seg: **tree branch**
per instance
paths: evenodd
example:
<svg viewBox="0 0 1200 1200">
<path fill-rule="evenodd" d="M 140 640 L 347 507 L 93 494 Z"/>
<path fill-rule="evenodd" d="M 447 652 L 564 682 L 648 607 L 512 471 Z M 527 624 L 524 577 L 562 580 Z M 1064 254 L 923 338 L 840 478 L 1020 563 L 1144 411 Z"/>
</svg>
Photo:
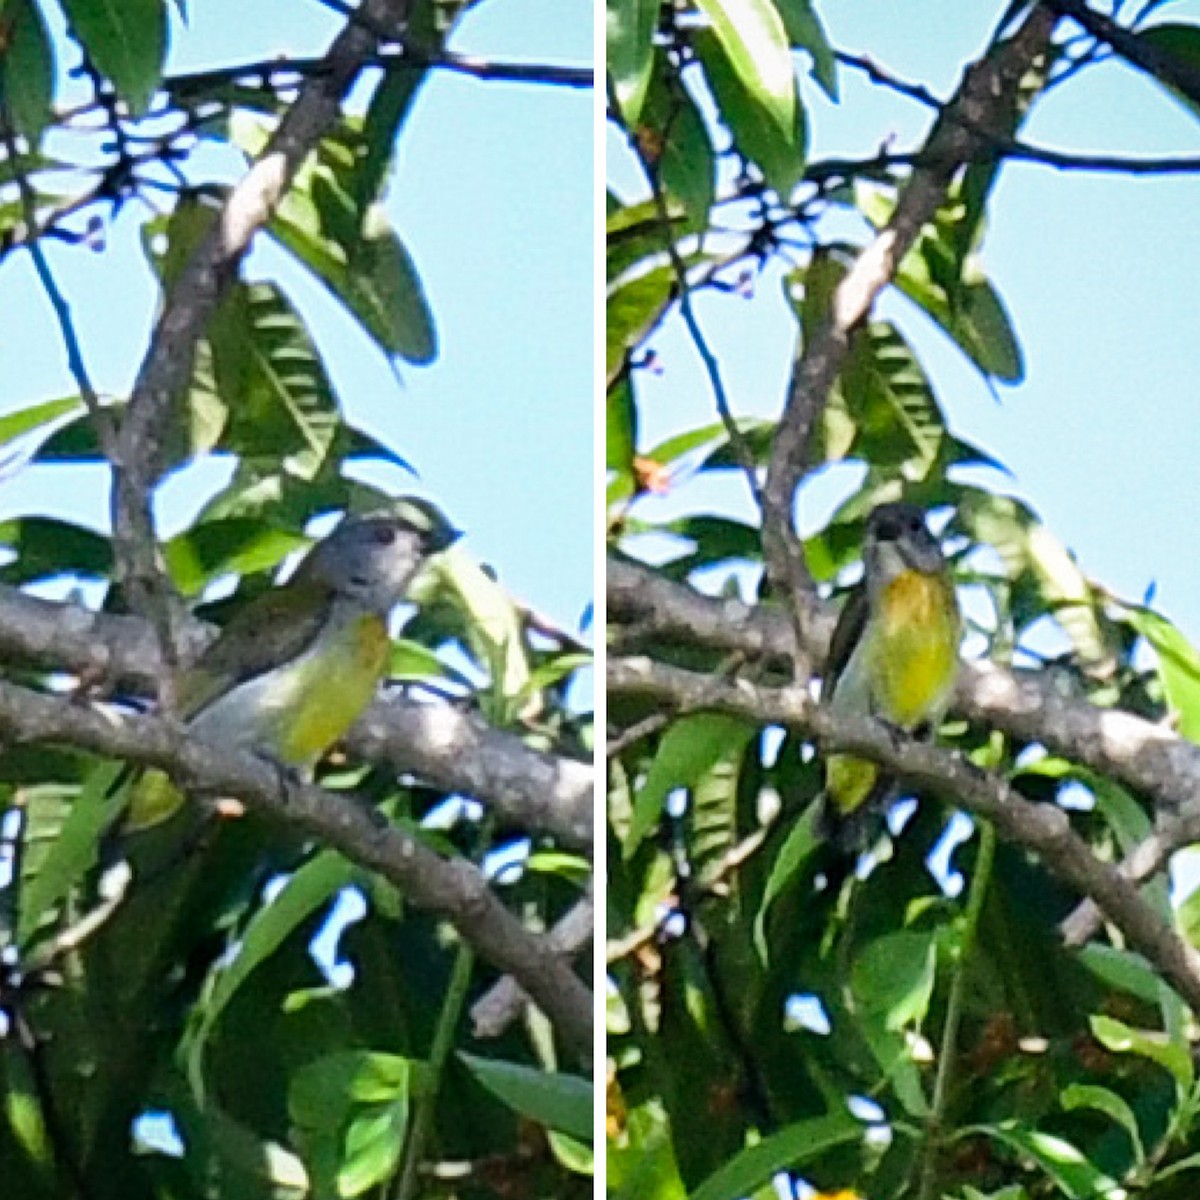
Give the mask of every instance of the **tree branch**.
<svg viewBox="0 0 1200 1200">
<path fill-rule="evenodd" d="M 1082 0 L 1042 0 L 1044 7 L 1058 15 L 1069 17 L 1088 33 L 1110 47 L 1130 64 L 1180 92 L 1196 105 L 1200 105 L 1200 69 L 1193 64 L 1144 40 L 1139 34 L 1124 27 L 1107 15 L 1094 11 Z"/>
<path fill-rule="evenodd" d="M 481 870 L 465 860 L 442 858 L 409 831 L 391 825 L 364 802 L 311 785 L 282 780 L 276 767 L 255 755 L 208 743 L 185 733 L 168 720 L 84 704 L 70 698 L 45 695 L 0 680 L 0 732 L 13 741 L 66 744 L 165 770 L 190 790 L 211 794 L 228 794 L 339 851 L 357 865 L 376 872 L 395 884 L 413 903 L 448 920 L 488 961 L 515 978 L 547 1015 L 563 1037 L 582 1058 L 591 1057 L 592 994 L 545 940 L 532 935 L 493 895 Z"/>
<path fill-rule="evenodd" d="M 475 716 L 449 705 L 421 703 L 400 695 L 377 700 L 346 739 L 350 753 L 417 776 L 445 790 L 473 796 L 522 828 L 551 835 L 567 845 L 590 853 L 593 836 L 592 796 L 593 776 L 591 765 L 532 749 L 514 735 L 491 728 Z M 137 617 L 93 612 L 76 605 L 43 600 L 0 585 L 0 660 L 14 661 L 49 670 L 74 673 L 86 681 L 137 694 L 152 694 L 162 664 L 155 637 L 147 622 Z M 182 626 L 183 648 L 191 658 L 212 638 L 211 628 L 191 620 Z"/>
<path fill-rule="evenodd" d="M 379 37 L 356 20 L 349 23 L 333 42 L 326 56 L 327 70 L 306 80 L 258 159 L 229 194 L 224 205 L 167 296 L 146 357 L 139 372 L 119 434 L 112 492 L 113 532 L 119 579 L 130 608 L 150 619 L 159 638 L 166 680 L 170 679 L 179 656 L 176 646 L 177 604 L 157 551 L 151 495 L 163 468 L 164 445 L 181 397 L 191 380 L 197 344 L 231 284 L 256 233 L 268 223 L 304 160 L 341 115 L 343 101 L 363 66 L 379 46 Z M 366 20 L 403 34 L 412 0 L 366 0 L 361 9 Z"/>
<path fill-rule="evenodd" d="M 490 1039 L 502 1036 L 513 1022 L 519 1019 L 530 998 L 512 975 L 502 978 L 478 999 L 470 1010 L 474 1036 L 481 1039 Z M 575 957 L 593 944 L 595 920 L 594 883 L 590 879 L 585 892 L 551 929 L 545 939 L 550 948 L 565 958 Z"/>
<path fill-rule="evenodd" d="M 1010 671 L 989 662 L 966 662 L 963 666 L 953 708 L 955 714 L 1000 730 L 1023 741 L 1043 744 L 1050 750 L 1122 782 L 1166 812 L 1200 812 L 1200 748 L 1161 725 L 1117 709 L 1103 709 L 1061 693 L 1040 673 Z M 780 609 L 748 605 L 736 600 L 708 597 L 640 564 L 610 557 L 607 570 L 608 618 L 615 625 L 616 645 L 629 649 L 619 630 L 622 623 L 636 629 L 638 645 L 648 638 L 702 645 L 722 655 L 741 651 L 749 658 L 788 670 L 795 643 L 791 624 Z M 824 661 L 835 618 L 831 611 L 814 599 L 805 607 L 805 652 L 819 665 Z"/>
<path fill-rule="evenodd" d="M 741 679 L 716 685 L 710 676 L 644 659 L 608 657 L 607 683 L 610 694 L 636 695 L 682 711 L 710 710 L 727 713 L 759 724 L 785 727 L 815 739 L 823 749 L 834 749 L 871 759 L 918 790 L 942 797 L 993 823 L 1000 837 L 1033 851 L 1054 875 L 1090 899 L 1124 935 L 1130 946 L 1154 963 L 1195 1012 L 1200 1012 L 1200 954 L 1180 937 L 1141 896 L 1134 885 L 1115 868 L 1097 859 L 1086 844 L 1071 828 L 1067 814 L 1055 805 L 1029 803 L 1006 781 L 941 748 L 911 740 L 875 720 L 849 719 L 817 704 L 802 686 L 762 687 Z"/>
<path fill-rule="evenodd" d="M 802 547 L 792 525 L 792 506 L 797 485 L 804 470 L 816 421 L 848 356 L 852 331 L 866 318 L 878 295 L 893 277 L 903 257 L 943 203 L 954 176 L 988 144 L 978 132 L 996 129 L 1010 108 L 1022 75 L 1047 45 L 1057 18 L 1049 9 L 1036 5 L 1013 36 L 968 70 L 956 95 L 942 110 L 921 154 L 931 160 L 913 171 L 901 190 L 891 220 L 861 253 L 834 292 L 829 320 L 821 328 L 806 332 L 807 344 L 792 378 L 778 429 L 763 491 L 764 507 L 763 547 L 770 578 L 779 593 L 795 598 L 811 593 Z"/>
</svg>

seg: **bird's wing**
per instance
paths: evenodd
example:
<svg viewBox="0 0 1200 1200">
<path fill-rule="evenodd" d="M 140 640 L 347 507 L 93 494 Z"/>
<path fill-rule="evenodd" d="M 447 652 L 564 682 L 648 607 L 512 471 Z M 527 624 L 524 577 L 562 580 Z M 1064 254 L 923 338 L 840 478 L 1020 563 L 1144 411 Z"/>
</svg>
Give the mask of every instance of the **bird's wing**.
<svg viewBox="0 0 1200 1200">
<path fill-rule="evenodd" d="M 298 657 L 313 643 L 325 623 L 334 596 L 327 587 L 305 582 L 293 582 L 285 587 L 267 592 L 242 608 L 201 656 L 184 674 L 180 690 L 180 716 L 189 719 L 237 686 Z"/>
<path fill-rule="evenodd" d="M 868 604 L 866 587 L 860 583 L 849 595 L 841 611 L 832 636 L 822 679 L 821 696 L 824 701 L 828 702 L 862 635 L 868 616 Z"/>
</svg>

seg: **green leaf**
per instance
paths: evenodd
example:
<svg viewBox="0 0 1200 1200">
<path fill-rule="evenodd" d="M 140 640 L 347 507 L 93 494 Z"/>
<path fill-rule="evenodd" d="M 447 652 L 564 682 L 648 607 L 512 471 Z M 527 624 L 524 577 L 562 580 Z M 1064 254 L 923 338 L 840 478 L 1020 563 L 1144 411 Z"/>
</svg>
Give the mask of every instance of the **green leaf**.
<svg viewBox="0 0 1200 1200">
<path fill-rule="evenodd" d="M 593 1135 L 595 1094 L 591 1079 L 558 1073 L 552 1073 L 519 1064 L 484 1058 L 460 1052 L 458 1057 L 484 1087 L 515 1112 L 550 1129 L 557 1130 L 582 1142 L 590 1143 Z"/>
<path fill-rule="evenodd" d="M 297 870 L 271 902 L 256 910 L 239 942 L 236 954 L 216 978 L 216 983 L 200 1012 L 200 1020 L 186 1042 L 189 1077 L 195 1096 L 203 1095 L 203 1055 L 212 1032 L 228 1004 L 260 965 L 276 952 L 293 931 L 355 879 L 358 872 L 349 861 L 333 851 L 323 851 Z M 382 1069 L 387 1080 L 392 1080 L 392 1063 L 360 1062 L 356 1059 L 353 1076 L 356 1088 L 363 1089 L 371 1071 Z M 302 1091 L 299 1103 L 303 1104 L 308 1093 Z M 356 1092 L 356 1099 L 371 1099 Z"/>
<path fill-rule="evenodd" d="M 166 51 L 167 17 L 163 0 L 63 0 L 70 24 L 99 70 L 112 81 L 117 91 L 137 116 L 144 113 L 161 81 Z"/>
<path fill-rule="evenodd" d="M 813 57 L 812 72 L 814 77 L 832 101 L 838 101 L 838 82 L 836 58 L 821 21 L 810 0 L 774 0 L 784 24 L 789 40 L 793 46 L 805 49 Z"/>
<path fill-rule="evenodd" d="M 1103 1046 L 1114 1053 L 1134 1054 L 1156 1063 L 1170 1074 L 1182 1093 L 1190 1089 L 1194 1079 L 1194 1069 L 1188 1045 L 1162 1033 L 1136 1029 L 1116 1019 L 1102 1015 L 1092 1015 L 1089 1020 L 1092 1033 Z"/>
<path fill-rule="evenodd" d="M 609 390 L 606 399 L 606 469 L 632 477 L 634 456 L 636 452 L 637 432 L 637 411 L 631 380 L 627 377 L 620 380 L 617 385 Z"/>
<path fill-rule="evenodd" d="M 766 939 L 766 920 L 770 907 L 803 868 L 817 848 L 826 843 L 819 829 L 818 806 L 810 805 L 792 825 L 772 864 L 755 919 L 754 928 L 754 940 L 756 949 L 765 964 L 769 958 L 769 949 Z"/>
<path fill-rule="evenodd" d="M 609 294 L 606 309 L 606 378 L 609 386 L 624 367 L 626 355 L 637 349 L 659 323 L 672 298 L 676 277 L 669 264 L 618 282 Z"/>
<path fill-rule="evenodd" d="M 693 789 L 720 762 L 734 755 L 741 756 L 753 732 L 753 727 L 738 719 L 720 714 L 701 713 L 683 718 L 673 723 L 663 736 L 645 781 L 635 798 L 632 820 L 623 845 L 624 858 L 630 858 L 645 837 L 658 823 L 669 793 L 677 789 Z"/>
<path fill-rule="evenodd" d="M 310 1061 L 295 1073 L 288 1091 L 288 1115 L 298 1126 L 315 1129 L 337 1124 L 343 1119 L 348 1108 L 357 1105 L 389 1104 L 409 1092 L 413 1082 L 412 1063 L 406 1058 L 392 1054 L 351 1049 L 331 1053 Z"/>
<path fill-rule="evenodd" d="M 1194 80 L 1200 73 L 1200 24 L 1181 22 L 1165 22 L 1139 32 L 1135 35 L 1142 43 L 1156 51 L 1171 55 L 1183 67 L 1190 68 Z M 1186 96 L 1174 88 L 1164 84 L 1167 90 L 1194 113 L 1200 117 L 1200 104 L 1194 95 Z"/>
<path fill-rule="evenodd" d="M 833 1115 L 795 1122 L 739 1153 L 689 1195 L 689 1200 L 740 1200 L 766 1185 L 780 1172 L 797 1168 L 836 1148 L 862 1140 L 863 1127 L 846 1115 Z"/>
<path fill-rule="evenodd" d="M 932 932 L 900 931 L 873 940 L 856 957 L 852 968 L 851 986 L 861 1008 L 873 1019 L 881 1020 L 887 1031 L 898 1031 L 911 1024 L 919 1025 L 928 1011 L 936 976 L 936 940 Z"/>
<path fill-rule="evenodd" d="M 796 117 L 796 101 L 795 79 L 788 37 L 779 13 L 771 0 L 697 0 L 697 6 L 710 17 L 715 33 L 744 89 L 766 110 L 780 137 L 792 138 Z"/>
<path fill-rule="evenodd" d="M 66 819 L 37 870 L 22 883 L 16 934 L 19 944 L 27 947 L 50 910 L 60 903 L 97 861 L 101 837 L 121 808 L 124 798 L 122 790 L 115 786 L 127 769 L 125 764 L 110 764 L 99 766 L 90 773 L 69 810 Z"/>
<path fill-rule="evenodd" d="M 110 542 L 104 535 L 68 522 L 46 517 L 27 517 L 0 522 L 0 546 L 12 550 L 16 559 L 0 568 L 0 580 L 15 585 L 28 583 L 38 579 L 74 574 L 97 578 L 106 578 L 112 570 L 112 550 Z"/>
<path fill-rule="evenodd" d="M 1103 1113 L 1120 1126 L 1130 1138 L 1136 1160 L 1139 1164 L 1145 1160 L 1145 1153 L 1136 1116 L 1127 1102 L 1120 1096 L 1108 1089 L 1100 1086 L 1072 1083 L 1062 1091 L 1061 1102 L 1065 1111 L 1074 1111 L 1082 1108 L 1093 1109 Z"/>
<path fill-rule="evenodd" d="M 43 430 L 45 426 L 52 424 L 69 414 L 81 414 L 84 410 L 77 396 L 42 403 L 7 414 L 0 418 L 0 447 L 21 436 L 35 430 Z"/>
<path fill-rule="evenodd" d="M 391 1104 L 381 1111 L 372 1109 L 353 1118 L 344 1138 L 344 1159 L 337 1175 L 337 1190 L 340 1197 L 356 1197 L 389 1179 L 397 1166 L 402 1152 L 407 1125 L 408 1107 L 406 1102 L 400 1107 Z"/>
<path fill-rule="evenodd" d="M 290 553 L 309 547 L 311 541 L 304 536 L 268 526 L 258 520 L 243 518 L 230 518 L 202 523 L 170 540 L 163 548 L 164 559 L 174 582 L 182 594 L 189 597 L 197 595 L 216 578 L 228 574 L 252 574 L 276 568 Z"/>
<path fill-rule="evenodd" d="M 1122 611 L 1129 624 L 1142 635 L 1156 652 L 1159 674 L 1166 700 L 1181 735 L 1194 742 L 1200 742 L 1200 654 L 1168 619 L 1149 609 L 1136 606 L 1125 606 Z"/>
<path fill-rule="evenodd" d="M 1119 1192 L 1117 1182 L 1093 1165 L 1078 1148 L 1064 1139 L 1033 1130 L 1014 1121 L 1005 1121 L 994 1125 L 975 1126 L 963 1131 L 978 1133 L 1006 1143 L 1035 1161 L 1071 1200 L 1089 1200 Z"/>
<path fill-rule="evenodd" d="M 804 110 L 796 98 L 794 123 L 786 136 L 781 132 L 771 114 L 746 87 L 741 77 L 734 69 L 720 41 L 710 31 L 700 31 L 694 39 L 694 47 L 702 62 L 723 121 L 730 130 L 738 150 L 759 167 L 767 183 L 785 203 L 803 176 L 807 145 L 807 133 Z"/>
<path fill-rule="evenodd" d="M 654 52 L 652 38 L 660 14 L 661 0 L 607 0 L 606 19 L 606 68 L 612 83 L 618 109 L 627 126 L 637 126 L 651 79 Z"/>
<path fill-rule="evenodd" d="M 708 127 L 690 93 L 679 79 L 671 75 L 663 62 L 656 65 L 637 136 L 648 169 L 656 173 L 664 191 L 679 201 L 690 224 L 698 229 L 706 226 L 709 212 L 715 197 L 716 163 Z"/>
<path fill-rule="evenodd" d="M 33 0 L 7 0 L 5 20 L 9 30 L 7 49 L 0 59 L 0 87 L 16 131 L 26 137 L 35 150 L 45 126 L 50 122 L 55 70 L 53 46 L 39 7 Z"/>
<path fill-rule="evenodd" d="M 1133 952 L 1095 941 L 1083 947 L 1077 952 L 1080 960 L 1095 977 L 1108 986 L 1128 993 L 1151 1005 L 1157 1004 L 1164 985 L 1156 970 L 1141 956 Z"/>
</svg>

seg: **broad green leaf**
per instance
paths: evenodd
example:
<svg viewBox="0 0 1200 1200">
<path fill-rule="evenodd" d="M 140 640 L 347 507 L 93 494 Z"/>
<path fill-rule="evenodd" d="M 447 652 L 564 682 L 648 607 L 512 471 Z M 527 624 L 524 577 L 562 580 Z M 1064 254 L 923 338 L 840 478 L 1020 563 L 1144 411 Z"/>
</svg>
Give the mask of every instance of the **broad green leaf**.
<svg viewBox="0 0 1200 1200">
<path fill-rule="evenodd" d="M 703 713 L 684 717 L 671 725 L 663 736 L 645 781 L 635 797 L 632 821 L 623 843 L 624 857 L 630 858 L 645 837 L 659 822 L 668 794 L 677 789 L 692 789 L 720 762 L 742 754 L 753 732 L 753 727 L 738 719 L 719 714 Z"/>
<path fill-rule="evenodd" d="M 354 201 L 359 211 L 365 212 L 380 199 L 397 138 L 429 73 L 425 70 L 410 69 L 385 73 L 374 91 L 363 120 L 362 129 L 364 152 L 356 166 L 353 179 Z M 428 11 L 422 7 L 412 18 L 414 24 L 421 21 Z"/>
<path fill-rule="evenodd" d="M 770 0 L 697 0 L 697 6 L 710 17 L 715 33 L 726 53 L 732 67 L 745 89 L 766 111 L 783 139 L 791 138 L 796 118 L 796 101 L 795 79 L 788 37 L 778 10 Z"/>
<path fill-rule="evenodd" d="M 325 1055 L 306 1064 L 293 1076 L 288 1094 L 288 1115 L 298 1126 L 316 1129 L 340 1122 L 349 1107 L 391 1103 L 408 1092 L 412 1085 L 413 1068 L 410 1060 L 397 1055 L 351 1048 Z"/>
<path fill-rule="evenodd" d="M 817 805 L 810 805 L 793 824 L 772 864 L 754 922 L 754 938 L 756 950 L 764 964 L 769 960 L 769 949 L 766 939 L 766 922 L 770 907 L 803 868 L 813 854 L 825 841 L 820 832 Z"/>
<path fill-rule="evenodd" d="M 1143 30 L 1135 35 L 1141 42 L 1157 51 L 1171 55 L 1180 65 L 1191 69 L 1194 80 L 1200 72 L 1200 24 L 1185 22 L 1165 22 Z M 1200 104 L 1195 95 L 1186 96 L 1168 85 L 1162 85 L 1195 114 L 1200 117 Z"/>
<path fill-rule="evenodd" d="M 637 276 L 619 281 L 609 294 L 606 307 L 606 379 L 610 386 L 623 368 L 627 354 L 637 349 L 659 323 L 672 298 L 676 282 L 675 272 L 668 264 Z"/>
<path fill-rule="evenodd" d="M 582 1142 L 590 1143 L 593 1135 L 595 1094 L 591 1079 L 536 1069 L 529 1066 L 480 1057 L 460 1052 L 457 1056 L 483 1086 L 515 1112 L 550 1129 L 558 1130 Z"/>
<path fill-rule="evenodd" d="M 68 812 L 66 819 L 46 856 L 39 864 L 37 871 L 22 882 L 16 934 L 19 945 L 26 947 L 38 931 L 47 914 L 65 898 L 69 892 L 97 862 L 101 837 L 120 810 L 124 799 L 123 791 L 117 785 L 127 768 L 120 763 L 100 765 L 91 772 Z"/>
<path fill-rule="evenodd" d="M 337 1175 L 338 1196 L 349 1198 L 356 1197 L 386 1181 L 392 1176 L 400 1159 L 407 1127 L 408 1108 L 405 1095 L 403 1104 L 389 1104 L 381 1110 L 371 1109 L 358 1115 L 351 1120 L 344 1139 L 344 1159 Z"/>
<path fill-rule="evenodd" d="M 9 29 L 7 47 L 0 59 L 0 86 L 16 130 L 29 140 L 31 147 L 35 149 L 51 116 L 55 63 L 54 49 L 39 7 L 33 0 L 7 0 L 5 22 Z"/>
<path fill-rule="evenodd" d="M 631 380 L 626 376 L 614 387 L 609 389 L 606 400 L 606 465 L 608 470 L 632 476 L 634 456 L 636 452 L 637 432 L 637 411 Z"/>
<path fill-rule="evenodd" d="M 261 521 L 244 518 L 231 518 L 201 523 L 173 538 L 163 547 L 164 559 L 176 586 L 184 596 L 195 596 L 216 578 L 226 574 L 251 574 L 276 568 L 291 553 L 309 547 L 310 541 L 304 536 L 268 526 Z"/>
<path fill-rule="evenodd" d="M 667 194 L 680 202 L 690 224 L 699 229 L 704 228 L 715 196 L 716 163 L 708 127 L 688 89 L 669 72 L 664 63 L 658 62 L 645 105 L 641 124 L 635 134 L 648 170 L 656 176 Z"/>
<path fill-rule="evenodd" d="M 785 137 L 771 114 L 747 88 L 730 61 L 721 42 L 709 31 L 700 31 L 693 42 L 703 65 L 723 121 L 729 129 L 739 150 L 760 168 L 767 183 L 786 204 L 803 175 L 807 145 L 807 132 L 803 106 L 796 100 L 794 125 Z"/>
<path fill-rule="evenodd" d="M 77 396 L 50 401 L 9 413 L 0 418 L 0 446 L 33 431 L 43 431 L 45 426 L 53 424 L 68 415 L 83 413 L 83 408 Z"/>
<path fill-rule="evenodd" d="M 1133 1148 L 1136 1161 L 1140 1163 L 1145 1159 L 1145 1153 L 1136 1115 L 1125 1099 L 1109 1089 L 1095 1085 L 1069 1084 L 1062 1092 L 1061 1102 L 1065 1111 L 1072 1111 L 1082 1108 L 1092 1109 L 1103 1113 L 1120 1126 L 1128 1135 Z"/>
<path fill-rule="evenodd" d="M 297 870 L 271 902 L 256 911 L 239 942 L 236 954 L 220 973 L 210 995 L 201 1009 L 199 1022 L 187 1039 L 188 1074 L 195 1096 L 203 1095 L 203 1055 L 212 1032 L 228 1004 L 257 968 L 279 948 L 294 930 L 356 878 L 357 872 L 350 862 L 334 851 L 323 851 Z M 379 1064 L 371 1062 L 362 1067 L 364 1077 Z"/>
<path fill-rule="evenodd" d="M 1141 956 L 1131 951 L 1094 941 L 1078 950 L 1078 958 L 1090 972 L 1107 985 L 1128 993 L 1151 1005 L 1158 1004 L 1163 984 L 1155 969 Z"/>
<path fill-rule="evenodd" d="M 858 1003 L 869 1018 L 881 1020 L 887 1030 L 898 1031 L 911 1024 L 919 1025 L 928 1011 L 936 976 L 936 939 L 932 932 L 900 931 L 875 939 L 856 955 L 852 970 L 851 985 Z"/>
<path fill-rule="evenodd" d="M 1156 653 L 1159 674 L 1165 696 L 1180 733 L 1193 742 L 1200 742 L 1200 653 L 1168 619 L 1147 608 L 1126 605 L 1122 611 L 1129 624 L 1146 639 Z"/>
<path fill-rule="evenodd" d="M 661 7 L 660 0 L 607 0 L 606 19 L 606 65 L 621 116 L 630 127 L 637 126 L 650 82 L 654 52 L 652 36 L 656 28 Z"/>
<path fill-rule="evenodd" d="M 738 1154 L 691 1193 L 689 1200 L 740 1200 L 770 1183 L 773 1177 L 782 1171 L 799 1168 L 832 1150 L 861 1140 L 864 1131 L 862 1125 L 845 1115 L 831 1115 L 797 1122 L 787 1126 Z"/>
<path fill-rule="evenodd" d="M 11 550 L 16 558 L 0 568 L 0 580 L 12 584 L 24 584 L 38 579 L 75 574 L 97 578 L 108 577 L 112 566 L 112 550 L 110 542 L 104 535 L 71 523 L 47 517 L 26 517 L 0 522 L 0 546 Z"/>
<path fill-rule="evenodd" d="M 1093 1200 L 1097 1197 L 1121 1194 L 1121 1190 L 1116 1181 L 1090 1162 L 1080 1149 L 1062 1138 L 1036 1131 L 1014 1121 L 1004 1121 L 997 1124 L 971 1127 L 970 1131 L 1004 1142 L 1035 1161 L 1048 1177 L 1056 1183 L 1070 1200 Z"/>
<path fill-rule="evenodd" d="M 810 0 L 775 0 L 775 4 L 783 21 L 787 35 L 792 45 L 806 50 L 812 56 L 812 72 L 814 77 L 831 100 L 836 102 L 838 98 L 838 82 L 836 57 L 819 16 Z"/>
<path fill-rule="evenodd" d="M 475 652 L 488 669 L 491 678 L 490 717 L 494 723 L 503 726 L 515 718 L 530 677 L 530 667 L 522 631 L 522 621 L 510 596 L 462 547 L 455 546 L 438 557 L 432 569 L 453 595 L 467 619 L 467 635 Z"/>
<path fill-rule="evenodd" d="M 1133 1054 L 1158 1064 L 1170 1074 L 1182 1092 L 1190 1089 L 1194 1080 L 1194 1067 L 1186 1040 L 1174 1040 L 1167 1034 L 1133 1028 L 1125 1023 L 1104 1015 L 1092 1015 L 1089 1022 L 1093 1034 L 1104 1047 L 1112 1052 Z"/>
<path fill-rule="evenodd" d="M 108 77 L 136 115 L 144 113 L 160 83 L 166 51 L 167 18 L 164 0 L 63 0 L 69 22 L 99 70 Z"/>
</svg>

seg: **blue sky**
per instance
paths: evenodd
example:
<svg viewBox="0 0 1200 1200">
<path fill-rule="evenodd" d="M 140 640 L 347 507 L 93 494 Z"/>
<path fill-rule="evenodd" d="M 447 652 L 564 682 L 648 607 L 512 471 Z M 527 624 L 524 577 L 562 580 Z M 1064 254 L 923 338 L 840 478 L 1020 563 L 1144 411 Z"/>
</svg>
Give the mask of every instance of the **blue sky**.
<svg viewBox="0 0 1200 1200">
<path fill-rule="evenodd" d="M 353 421 L 386 440 L 421 472 L 421 485 L 468 534 L 470 550 L 493 565 L 512 592 L 568 627 L 575 627 L 592 595 L 592 102 L 589 92 L 473 80 L 441 72 L 426 87 L 403 133 L 387 206 L 420 269 L 439 327 L 442 354 L 431 368 L 402 368 L 401 380 L 317 284 L 293 270 L 288 285 L 324 353 L 344 408 Z M 89 366 L 101 392 L 126 395 L 146 347 L 156 295 L 137 243 L 138 211 L 130 209 L 111 230 L 106 254 L 49 246 L 52 265 L 73 306 Z M 193 70 L 253 57 L 321 53 L 342 20 L 314 0 L 192 0 L 187 31 L 175 24 L 170 69 Z M 0 266 L 0 376 L 7 382 L 0 413 L 74 392 L 50 309 L 38 292 L 27 255 L 15 253 Z M 486 57 L 587 65 L 591 63 L 593 22 L 589 0 L 491 0 L 465 17 L 453 47 Z M 47 512 L 99 527 L 108 521 L 104 474 L 46 468 L 27 471 L 0 489 L 0 517 Z M 202 466 L 168 482 L 162 492 L 161 523 L 169 534 L 187 519 L 220 472 Z M 279 266 L 260 249 L 247 264 L 250 275 Z M 383 477 L 398 490 L 414 484 L 396 470 Z"/>
<path fill-rule="evenodd" d="M 1091 575 L 1132 600 L 1157 582 L 1157 605 L 1200 642 L 1200 563 L 1194 530 L 1200 501 L 1200 385 L 1195 360 L 1200 344 L 1199 176 L 1144 178 L 1059 173 L 1042 167 L 1010 163 L 994 195 L 983 261 L 1009 308 L 1026 355 L 1027 378 L 995 398 L 927 322 L 906 320 L 955 432 L 991 452 L 1013 471 L 1016 481 L 994 481 L 1030 501 Z M 1149 81 L 1116 63 L 1084 73 L 1040 103 L 1022 135 L 1033 143 L 1080 151 L 1159 155 L 1200 153 L 1200 122 Z M 925 0 L 918 6 L 871 0 L 828 0 L 819 7 L 835 46 L 872 56 L 898 74 L 948 96 L 963 65 L 980 51 L 1003 4 Z M 776 415 L 792 351 L 793 323 L 772 280 L 764 280 L 753 299 L 740 303 L 725 295 L 698 300 L 736 410 L 745 414 Z M 806 85 L 813 155 L 869 153 L 894 136 L 897 148 L 914 145 L 928 125 L 923 107 L 881 91 L 843 68 L 841 105 L 833 105 Z M 664 373 L 642 377 L 644 443 L 712 419 L 711 391 L 677 322 L 654 341 Z M 720 488 L 694 492 L 750 517 L 742 481 L 730 477 Z M 637 181 L 616 139 L 610 135 L 610 174 L 631 198 Z M 821 515 L 848 481 L 837 469 L 813 492 L 812 515 Z M 1200 4 L 1187 0 L 1166 6 L 1159 20 L 1200 20 Z M 682 496 L 646 513 L 684 506 Z M 885 312 L 901 307 L 885 299 Z"/>
</svg>

